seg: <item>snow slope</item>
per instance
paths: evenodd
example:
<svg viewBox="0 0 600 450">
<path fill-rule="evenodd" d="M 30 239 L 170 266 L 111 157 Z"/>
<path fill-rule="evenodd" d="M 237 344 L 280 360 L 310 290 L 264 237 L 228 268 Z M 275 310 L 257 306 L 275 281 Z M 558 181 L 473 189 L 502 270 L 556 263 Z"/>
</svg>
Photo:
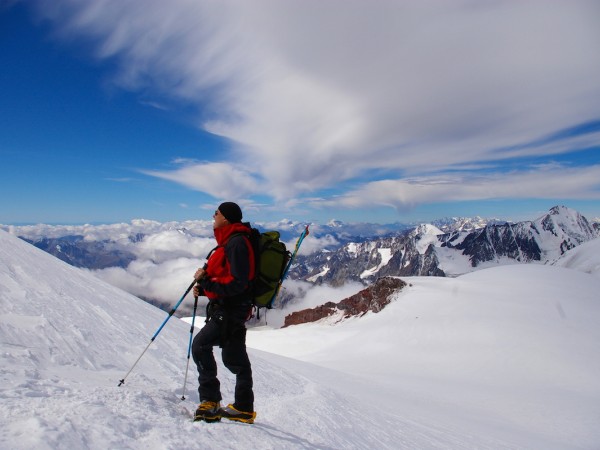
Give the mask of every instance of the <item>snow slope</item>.
<svg viewBox="0 0 600 450">
<path fill-rule="evenodd" d="M 566 252 L 552 265 L 574 269 L 600 277 L 600 238 L 596 238 L 596 239 L 586 242 Z"/>
<path fill-rule="evenodd" d="M 600 279 L 562 268 L 517 266 L 486 270 L 455 279 L 411 279 L 412 287 L 403 292 L 385 311 L 333 326 L 323 323 L 278 330 L 253 330 L 248 334 L 255 377 L 257 421 L 254 425 L 192 423 L 189 414 L 197 402 L 195 367 L 190 367 L 186 401 L 181 401 L 190 325 L 173 317 L 121 387 L 116 387 L 167 315 L 140 300 L 66 264 L 0 230 L 0 449 L 116 448 L 125 449 L 225 448 L 418 449 L 599 448 L 600 434 L 596 425 L 600 418 L 599 311 L 597 297 Z M 232 400 L 233 376 L 222 368 L 221 375 L 224 398 Z M 183 292 L 174 293 L 174 304 Z"/>
<path fill-rule="evenodd" d="M 513 265 L 481 270 L 457 278 L 403 277 L 411 286 L 398 294 L 396 299 L 381 312 L 333 326 L 326 321 L 250 335 L 250 345 L 358 376 L 373 386 L 367 398 L 384 403 L 392 402 L 396 409 L 407 411 L 420 422 L 442 424 L 467 433 L 477 430 L 489 436 L 509 436 L 525 448 L 600 448 L 600 307 L 598 278 L 572 270 L 540 265 Z"/>
</svg>

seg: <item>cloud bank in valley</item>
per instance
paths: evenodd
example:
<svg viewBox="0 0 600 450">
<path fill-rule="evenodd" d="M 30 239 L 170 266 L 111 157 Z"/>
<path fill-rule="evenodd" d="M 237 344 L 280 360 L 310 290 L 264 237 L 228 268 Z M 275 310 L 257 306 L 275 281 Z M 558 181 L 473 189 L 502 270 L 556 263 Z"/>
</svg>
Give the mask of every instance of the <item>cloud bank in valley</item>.
<svg viewBox="0 0 600 450">
<path fill-rule="evenodd" d="M 314 207 L 381 205 L 404 208 L 420 203 L 497 198 L 600 198 L 598 163 L 581 165 L 570 159 L 574 152 L 592 152 L 600 143 L 600 61 L 598 57 L 600 5 L 592 0 L 560 1 L 447 2 L 349 1 L 212 1 L 161 0 L 88 2 L 65 0 L 50 3 L 37 2 L 37 12 L 54 23 L 62 38 L 90 39 L 98 58 L 114 61 L 119 68 L 112 82 L 121 88 L 140 92 L 157 103 L 176 99 L 196 108 L 199 127 L 227 138 L 233 145 L 225 152 L 198 155 L 198 161 L 177 161 L 171 170 L 143 168 L 145 174 L 179 183 L 217 198 L 251 198 L 268 192 L 278 204 L 307 204 Z M 549 189 L 548 176 L 558 176 L 566 190 Z M 552 172 L 542 165 L 551 163 L 561 164 Z"/>
<path fill-rule="evenodd" d="M 100 225 L 49 225 L 45 224 L 18 226 L 10 225 L 0 225 L 0 229 L 32 241 L 47 238 L 81 237 L 86 242 L 104 242 L 105 248 L 133 255 L 133 260 L 124 267 L 115 266 L 91 271 L 98 277 L 111 284 L 139 297 L 161 302 L 166 305 L 173 305 L 179 298 L 193 279 L 194 272 L 203 265 L 206 257 L 216 244 L 211 221 L 159 222 L 148 220 L 135 220 L 129 223 L 123 223 Z M 315 224 L 316 233 L 308 234 L 298 254 L 310 254 L 340 244 L 334 237 L 324 231 L 326 227 Z M 293 250 L 302 224 L 284 220 L 276 223 L 252 224 L 262 230 L 271 229 L 280 230 L 288 249 Z M 300 297 L 305 298 L 309 283 L 304 283 L 304 291 L 295 289 Z M 356 224 L 349 226 L 348 231 L 362 232 L 361 226 Z M 370 234 L 371 226 L 366 223 L 365 228 Z"/>
</svg>

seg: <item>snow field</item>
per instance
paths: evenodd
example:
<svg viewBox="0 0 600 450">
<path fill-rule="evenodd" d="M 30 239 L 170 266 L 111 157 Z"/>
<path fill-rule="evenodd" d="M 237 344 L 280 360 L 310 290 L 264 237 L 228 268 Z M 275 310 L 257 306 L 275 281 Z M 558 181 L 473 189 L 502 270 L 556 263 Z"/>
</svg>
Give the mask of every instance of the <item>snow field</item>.
<svg viewBox="0 0 600 450">
<path fill-rule="evenodd" d="M 454 279 L 414 278 L 405 280 L 412 284 L 381 312 L 335 324 L 328 321 L 275 330 L 264 327 L 248 331 L 248 342 L 254 371 L 257 421 L 253 426 L 226 422 L 211 424 L 190 422 L 197 400 L 196 368 L 190 364 L 185 402 L 181 400 L 190 325 L 172 317 L 121 387 L 116 386 L 138 357 L 167 314 L 11 236 L 0 231 L 0 449 L 107 449 L 243 448 L 396 449 L 594 449 L 600 442 L 600 383 L 599 280 L 593 276 L 567 269 L 541 266 L 509 266 L 483 270 Z M 225 404 L 233 399 L 234 377 L 220 364 L 220 376 Z"/>
</svg>

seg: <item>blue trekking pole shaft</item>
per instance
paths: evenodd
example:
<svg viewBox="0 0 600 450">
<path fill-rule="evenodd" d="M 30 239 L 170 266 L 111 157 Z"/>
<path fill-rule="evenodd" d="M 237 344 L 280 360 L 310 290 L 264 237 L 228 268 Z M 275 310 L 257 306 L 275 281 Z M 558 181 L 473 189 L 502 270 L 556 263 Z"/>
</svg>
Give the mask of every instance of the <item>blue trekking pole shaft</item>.
<svg viewBox="0 0 600 450">
<path fill-rule="evenodd" d="M 180 299 L 175 305 L 169 313 L 167 317 L 160 326 L 154 334 L 146 347 L 124 377 L 119 382 L 118 386 L 124 385 L 125 380 L 129 375 L 140 360 L 152 343 L 164 327 L 168 321 L 173 315 L 179 306 L 187 295 L 192 289 L 198 280 L 194 279 L 194 280 L 187 289 Z"/>
</svg>

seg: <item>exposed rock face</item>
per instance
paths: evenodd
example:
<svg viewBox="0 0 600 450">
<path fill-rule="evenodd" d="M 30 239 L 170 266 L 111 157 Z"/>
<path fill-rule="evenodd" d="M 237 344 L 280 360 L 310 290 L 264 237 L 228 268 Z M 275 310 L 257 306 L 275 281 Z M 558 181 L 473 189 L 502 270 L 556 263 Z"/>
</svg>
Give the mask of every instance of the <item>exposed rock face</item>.
<svg viewBox="0 0 600 450">
<path fill-rule="evenodd" d="M 555 206 L 545 215 L 533 222 L 520 222 L 516 224 L 490 225 L 467 236 L 456 245 L 452 244 L 454 237 L 450 237 L 445 244 L 450 248 L 462 250 L 462 254 L 469 256 L 474 268 L 483 262 L 496 260 L 500 257 L 506 257 L 521 262 L 537 261 L 546 262 L 551 262 L 569 250 L 584 242 L 597 238 L 597 232 L 584 216 L 577 212 L 563 206 Z"/>
<path fill-rule="evenodd" d="M 453 261 L 464 259 L 474 268 L 486 263 L 502 264 L 511 261 L 525 263 L 535 262 L 552 264 L 568 250 L 599 236 L 598 228 L 576 211 L 563 206 L 554 206 L 548 213 L 534 221 L 526 221 L 515 223 L 491 223 L 484 226 L 466 226 L 463 222 L 459 228 L 445 232 L 434 226 L 425 224 L 397 236 L 346 244 L 339 249 L 297 258 L 297 264 L 291 272 L 291 278 L 304 279 L 317 284 L 324 283 L 337 287 L 349 281 L 358 281 L 366 284 L 381 276 L 450 276 L 458 274 L 444 272 L 454 268 Z"/>
<path fill-rule="evenodd" d="M 468 255 L 472 266 L 476 267 L 480 264 L 487 261 L 493 261 L 500 257 L 506 257 L 521 262 L 540 261 L 542 257 L 542 251 L 535 236 L 539 234 L 532 222 L 523 222 L 518 224 L 489 225 L 482 229 L 470 233 L 465 237 L 459 238 L 459 243 L 455 246 L 453 242 L 457 235 L 450 236 L 443 245 L 462 251 L 462 255 Z"/>
<path fill-rule="evenodd" d="M 384 238 L 357 243 L 347 244 L 335 251 L 324 252 L 297 258 L 297 264 L 291 272 L 292 278 L 307 280 L 317 284 L 327 284 L 333 286 L 339 286 L 349 281 L 356 281 L 368 284 L 378 278 L 386 276 L 445 276 L 444 272 L 439 267 L 439 263 L 434 247 L 439 241 L 437 235 L 443 232 L 434 228 L 418 228 L 400 236 Z"/>
<path fill-rule="evenodd" d="M 329 302 L 315 308 L 307 309 L 290 314 L 285 319 L 284 327 L 288 326 L 317 321 L 321 319 L 341 312 L 342 316 L 340 320 L 354 316 L 361 316 L 365 314 L 369 311 L 378 312 L 382 310 L 390 301 L 390 295 L 407 285 L 400 278 L 384 277 L 377 280 L 374 284 L 352 296 L 340 301 L 339 303 Z"/>
</svg>

